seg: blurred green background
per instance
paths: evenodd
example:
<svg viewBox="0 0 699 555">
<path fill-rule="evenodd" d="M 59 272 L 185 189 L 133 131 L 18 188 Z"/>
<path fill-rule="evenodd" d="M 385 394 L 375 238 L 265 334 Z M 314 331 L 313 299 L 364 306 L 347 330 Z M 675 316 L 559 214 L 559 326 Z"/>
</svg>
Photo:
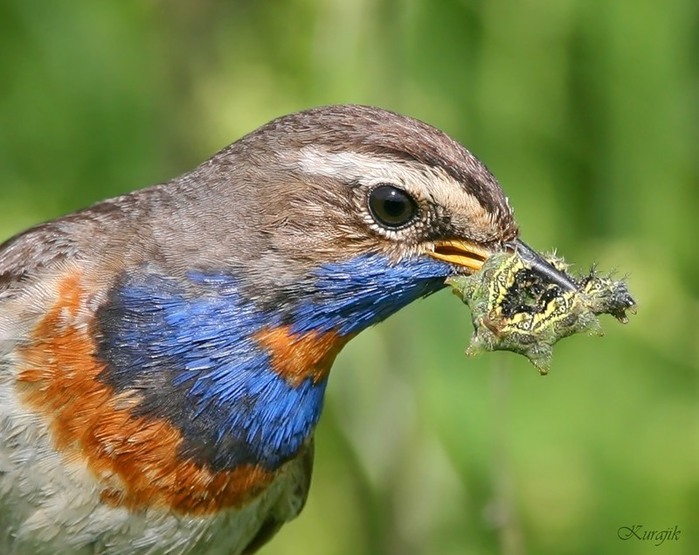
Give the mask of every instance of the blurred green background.
<svg viewBox="0 0 699 555">
<path fill-rule="evenodd" d="M 551 374 L 543 379 L 524 359 L 505 352 L 467 359 L 462 355 L 471 330 L 468 310 L 446 291 L 418 303 L 353 341 L 337 359 L 317 440 L 316 471 L 307 509 L 263 551 L 266 555 L 479 554 L 699 553 L 699 267 L 696 238 L 699 203 L 699 5 L 696 1 L 510 0 L 388 0 L 194 1 L 50 2 L 3 0 L 0 6 L 0 235 L 4 238 L 28 226 L 108 197 L 170 178 L 195 166 L 215 151 L 273 117 L 314 105 L 347 102 L 375 104 L 426 120 L 456 137 L 488 164 L 509 194 L 526 240 L 538 249 L 556 248 L 583 270 L 596 260 L 602 268 L 626 271 L 640 310 L 627 327 L 605 318 L 606 338 L 572 337 L 557 346 Z M 637 524 L 656 529 L 679 526 L 681 539 L 662 544 L 618 539 L 617 529 Z"/>
</svg>

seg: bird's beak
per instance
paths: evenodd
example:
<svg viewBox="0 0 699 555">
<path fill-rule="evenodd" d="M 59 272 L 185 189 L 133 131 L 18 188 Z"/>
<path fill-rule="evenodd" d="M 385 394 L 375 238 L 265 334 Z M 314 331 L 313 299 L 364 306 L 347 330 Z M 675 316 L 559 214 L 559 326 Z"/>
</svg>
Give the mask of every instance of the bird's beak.
<svg viewBox="0 0 699 555">
<path fill-rule="evenodd" d="M 486 260 L 492 255 L 503 250 L 516 251 L 524 261 L 535 271 L 547 277 L 548 280 L 558 285 L 566 291 L 572 291 L 578 288 L 574 281 L 564 272 L 557 269 L 540 254 L 535 251 L 519 239 L 517 239 L 503 245 L 495 250 L 463 240 L 450 240 L 435 242 L 433 251 L 429 252 L 432 257 L 469 270 L 469 274 L 480 270 Z"/>
<path fill-rule="evenodd" d="M 556 268 L 541 255 L 535 251 L 519 239 L 516 239 L 507 246 L 516 251 L 525 263 L 529 265 L 531 269 L 546 277 L 550 281 L 558 285 L 565 291 L 573 291 L 578 289 L 578 285 L 564 272 Z"/>
<path fill-rule="evenodd" d="M 485 260 L 494 253 L 486 248 L 464 240 L 447 240 L 434 243 L 434 250 L 427 253 L 435 258 L 463 268 L 467 268 L 471 273 L 480 270 Z"/>
</svg>

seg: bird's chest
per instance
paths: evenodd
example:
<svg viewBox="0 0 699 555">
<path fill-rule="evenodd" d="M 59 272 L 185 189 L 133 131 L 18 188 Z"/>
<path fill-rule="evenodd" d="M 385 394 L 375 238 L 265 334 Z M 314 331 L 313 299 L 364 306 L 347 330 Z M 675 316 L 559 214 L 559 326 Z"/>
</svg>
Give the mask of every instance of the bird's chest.
<svg viewBox="0 0 699 555">
<path fill-rule="evenodd" d="M 136 553 L 132 546 L 143 546 L 142 552 L 157 553 L 161 546 L 173 553 L 185 553 L 193 545 L 221 537 L 228 553 L 238 553 L 272 513 L 279 522 L 289 519 L 300 510 L 307 488 L 309 467 L 302 460 L 321 410 L 326 374 L 335 353 L 320 338 L 290 337 L 290 331 L 280 326 L 275 327 L 232 302 L 232 290 L 210 283 L 205 295 L 192 299 L 167 282 L 154 289 L 152 282 L 118 289 L 92 314 L 87 307 L 91 283 L 80 274 L 70 274 L 57 281 L 48 309 L 36 318 L 21 340 L 0 354 L 0 530 L 18 553 L 65 551 L 110 553 Z M 9 330 L 17 307 L 6 307 L 0 313 L 0 330 Z"/>
<path fill-rule="evenodd" d="M 199 542 L 227 536 L 228 551 L 237 554 L 268 520 L 279 524 L 297 514 L 305 500 L 310 476 L 309 444 L 321 412 L 328 372 L 338 351 L 356 333 L 390 315 L 405 304 L 442 286 L 431 270 L 415 281 L 415 268 L 393 267 L 384 260 L 369 259 L 323 267 L 308 290 L 315 292 L 283 314 L 262 310 L 240 292 L 235 278 L 220 274 L 189 273 L 185 279 L 150 273 L 129 274 L 107 284 L 97 282 L 92 273 L 77 267 L 24 289 L 23 293 L 0 305 L 0 495 L 2 526 L 9 545 L 30 546 L 29 552 L 56 552 L 55 546 L 78 552 L 83 548 L 104 553 L 158 552 L 184 553 Z"/>
</svg>

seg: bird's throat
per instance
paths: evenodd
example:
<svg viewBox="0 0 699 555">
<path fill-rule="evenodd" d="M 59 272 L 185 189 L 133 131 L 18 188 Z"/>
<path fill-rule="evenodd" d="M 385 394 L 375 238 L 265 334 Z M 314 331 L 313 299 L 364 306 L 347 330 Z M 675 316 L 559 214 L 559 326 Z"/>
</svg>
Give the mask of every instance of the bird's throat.
<svg viewBox="0 0 699 555">
<path fill-rule="evenodd" d="M 342 336 L 353 336 L 368 327 L 382 321 L 418 298 L 425 297 L 445 287 L 444 279 L 454 271 L 449 264 L 432 258 L 422 257 L 407 258 L 397 262 L 381 254 L 359 255 L 347 260 L 323 265 L 315 272 L 313 293 L 301 300 L 291 313 L 292 328 L 297 334 L 312 331 L 332 332 Z"/>
</svg>

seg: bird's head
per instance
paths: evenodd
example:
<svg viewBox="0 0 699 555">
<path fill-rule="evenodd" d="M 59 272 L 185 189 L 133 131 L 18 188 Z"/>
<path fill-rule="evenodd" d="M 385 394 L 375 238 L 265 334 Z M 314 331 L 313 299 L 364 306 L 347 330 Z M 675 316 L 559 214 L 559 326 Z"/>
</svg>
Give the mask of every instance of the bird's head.
<svg viewBox="0 0 699 555">
<path fill-rule="evenodd" d="M 230 146 L 197 170 L 195 182 L 207 181 L 213 188 L 220 215 L 215 233 L 221 238 L 220 223 L 249 230 L 246 234 L 230 233 L 242 238 L 231 245 L 230 264 L 243 264 L 248 281 L 242 285 L 250 298 L 270 309 L 283 312 L 285 320 L 300 331 L 337 331 L 351 334 L 379 321 L 415 299 L 441 289 L 448 275 L 477 271 L 491 254 L 506 249 L 520 249 L 534 262 L 555 273 L 539 256 L 518 240 L 518 229 L 511 207 L 498 182 L 481 161 L 446 134 L 417 120 L 373 107 L 353 105 L 339 105 L 312 109 L 276 119 Z"/>
</svg>

